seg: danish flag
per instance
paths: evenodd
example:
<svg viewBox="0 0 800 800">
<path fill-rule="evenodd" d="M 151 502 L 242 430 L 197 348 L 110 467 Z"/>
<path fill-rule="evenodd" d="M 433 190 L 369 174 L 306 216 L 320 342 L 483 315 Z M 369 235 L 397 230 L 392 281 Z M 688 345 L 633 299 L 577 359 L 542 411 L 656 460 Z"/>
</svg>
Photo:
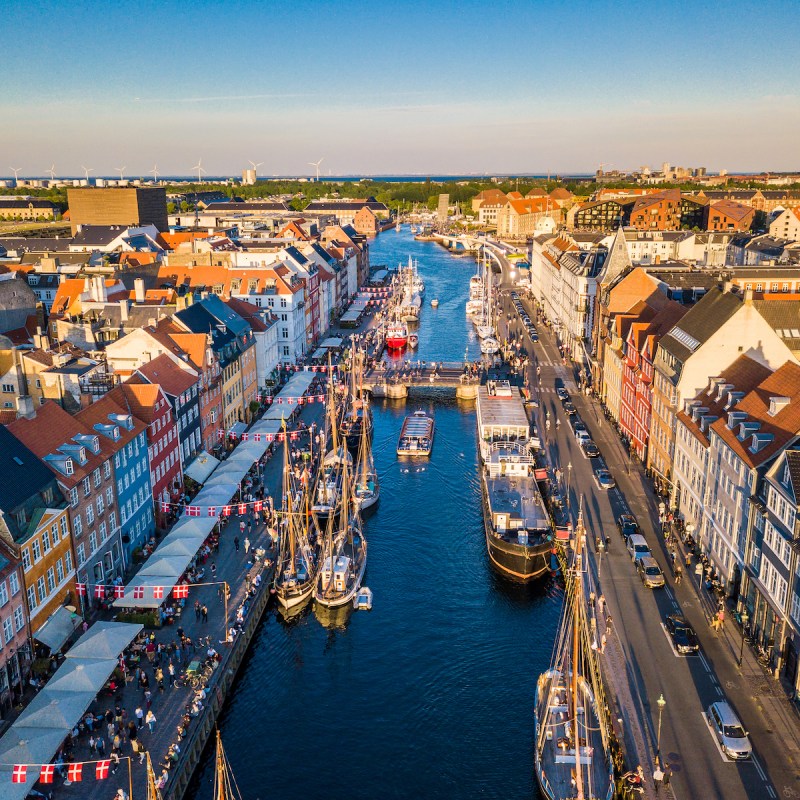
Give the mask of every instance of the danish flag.
<svg viewBox="0 0 800 800">
<path fill-rule="evenodd" d="M 247 513 L 247 504 L 245 503 L 240 503 L 238 506 L 238 513 L 239 515 L 243 515 Z"/>
<path fill-rule="evenodd" d="M 207 509 L 207 515 L 211 517 L 217 516 L 216 515 L 216 507 L 214 506 L 208 506 Z"/>
<path fill-rule="evenodd" d="M 153 599 L 163 599 L 164 590 L 163 586 L 153 586 Z"/>
<path fill-rule="evenodd" d="M 263 501 L 259 500 L 260 501 L 255 501 L 253 505 L 255 510 L 253 511 L 258 512 L 262 511 L 263 505 Z"/>
<path fill-rule="evenodd" d="M 54 765 L 50 764 L 45 765 L 41 765 L 40 772 L 39 780 L 42 784 L 46 784 L 53 783 L 54 775 Z"/>
<path fill-rule="evenodd" d="M 176 585 L 173 589 L 173 596 L 177 599 L 188 598 L 188 585 Z"/>
<path fill-rule="evenodd" d="M 14 765 L 12 773 L 12 783 L 27 783 L 27 765 Z"/>
<path fill-rule="evenodd" d="M 231 506 L 222 506 L 222 516 L 230 516 L 231 514 Z"/>
<path fill-rule="evenodd" d="M 82 773 L 83 763 L 72 763 L 68 765 L 68 780 L 74 782 L 78 782 L 82 781 Z"/>
<path fill-rule="evenodd" d="M 125 587 L 122 585 L 116 585 L 114 588 L 114 592 L 115 598 L 120 599 L 124 598 L 125 592 Z"/>
<path fill-rule="evenodd" d="M 82 596 L 86 596 L 86 588 L 87 588 L 85 583 L 76 583 L 75 586 L 77 595 Z"/>
<path fill-rule="evenodd" d="M 161 505 L 161 509 L 163 513 L 167 513 L 169 512 L 170 504 L 167 502 L 162 502 Z"/>
<path fill-rule="evenodd" d="M 103 598 L 105 595 L 105 591 L 106 587 L 103 585 L 96 585 L 94 594 L 96 598 Z"/>
<path fill-rule="evenodd" d="M 107 778 L 109 772 L 110 760 L 101 760 L 96 763 L 96 780 L 102 780 Z"/>
<path fill-rule="evenodd" d="M 144 598 L 144 586 L 136 586 L 133 590 L 133 598 L 139 600 Z"/>
</svg>

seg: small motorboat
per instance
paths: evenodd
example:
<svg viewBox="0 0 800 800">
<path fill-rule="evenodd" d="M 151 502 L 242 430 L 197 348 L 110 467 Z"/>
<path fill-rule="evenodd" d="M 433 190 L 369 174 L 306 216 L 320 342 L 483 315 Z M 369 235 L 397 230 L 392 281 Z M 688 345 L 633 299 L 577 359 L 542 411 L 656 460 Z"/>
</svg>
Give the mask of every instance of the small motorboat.
<svg viewBox="0 0 800 800">
<path fill-rule="evenodd" d="M 439 304 L 439 303 L 438 299 L 435 298 L 431 300 L 431 306 L 434 308 L 438 308 Z"/>
<path fill-rule="evenodd" d="M 357 594 L 353 602 L 355 610 L 371 610 L 373 603 L 373 592 L 367 587 L 362 587 Z"/>
<path fill-rule="evenodd" d="M 411 333 L 408 337 L 408 346 L 412 349 L 417 349 L 419 342 L 419 338 L 417 334 Z"/>
</svg>

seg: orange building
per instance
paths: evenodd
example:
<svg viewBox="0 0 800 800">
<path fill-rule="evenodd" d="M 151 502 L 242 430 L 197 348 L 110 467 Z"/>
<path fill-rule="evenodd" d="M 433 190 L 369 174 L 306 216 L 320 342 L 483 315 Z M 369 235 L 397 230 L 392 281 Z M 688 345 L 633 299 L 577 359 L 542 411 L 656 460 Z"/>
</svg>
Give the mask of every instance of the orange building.
<svg viewBox="0 0 800 800">
<path fill-rule="evenodd" d="M 680 191 L 676 189 L 671 189 L 646 195 L 636 200 L 631 208 L 629 225 L 639 230 L 678 230 L 681 226 L 681 198 Z"/>
<path fill-rule="evenodd" d="M 748 231 L 751 227 L 756 213 L 756 209 L 735 201 L 726 199 L 711 204 L 708 213 L 708 230 L 715 231 Z"/>
</svg>

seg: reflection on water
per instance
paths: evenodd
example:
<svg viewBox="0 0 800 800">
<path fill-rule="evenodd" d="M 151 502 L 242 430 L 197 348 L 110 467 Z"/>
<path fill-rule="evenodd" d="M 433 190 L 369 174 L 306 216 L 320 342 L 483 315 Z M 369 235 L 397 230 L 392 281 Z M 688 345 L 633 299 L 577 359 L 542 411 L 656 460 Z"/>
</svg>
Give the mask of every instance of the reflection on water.
<svg viewBox="0 0 800 800">
<path fill-rule="evenodd" d="M 370 552 L 365 582 L 375 594 L 372 612 L 307 607 L 285 620 L 276 609 L 267 613 L 220 724 L 223 738 L 244 797 L 361 798 L 389 797 L 503 798 L 536 796 L 532 768 L 532 710 L 536 677 L 549 663 L 561 599 L 558 582 L 522 585 L 505 582 L 490 569 L 485 551 L 477 462 L 474 405 L 429 392 L 404 402 L 386 401 L 375 404 L 374 452 L 382 487 L 378 509 L 364 524 Z M 475 268 L 471 258 L 452 258 L 436 243 L 420 243 L 393 232 L 380 237 L 372 246 L 372 262 L 395 265 L 413 252 L 427 286 L 420 328 L 420 358 L 439 360 L 462 359 L 468 329 L 464 314 L 468 281 Z M 395 449 L 403 418 L 418 407 L 436 415 L 436 440 L 430 459 L 398 459 Z M 197 783 L 197 796 L 210 798 L 214 764 L 208 756 Z M 439 309 L 429 307 L 433 296 L 440 299 Z"/>
</svg>

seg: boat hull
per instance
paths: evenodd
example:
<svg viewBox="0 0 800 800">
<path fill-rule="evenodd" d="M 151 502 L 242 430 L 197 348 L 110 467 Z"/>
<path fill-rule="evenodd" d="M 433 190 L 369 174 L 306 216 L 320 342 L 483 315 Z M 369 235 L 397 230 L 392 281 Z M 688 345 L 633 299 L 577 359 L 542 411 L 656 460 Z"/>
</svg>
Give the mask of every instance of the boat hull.
<svg viewBox="0 0 800 800">
<path fill-rule="evenodd" d="M 385 343 L 387 348 L 393 350 L 400 350 L 404 349 L 407 345 L 407 337 L 387 337 Z"/>
<path fill-rule="evenodd" d="M 377 491 L 370 495 L 356 498 L 356 499 L 361 517 L 369 516 L 376 509 L 380 496 L 380 492 Z"/>
<path fill-rule="evenodd" d="M 305 603 L 310 598 L 314 588 L 314 578 L 302 583 L 289 588 L 284 588 L 278 585 L 275 586 L 276 597 L 280 605 L 287 610 L 298 606 Z"/>
<path fill-rule="evenodd" d="M 313 594 L 315 602 L 327 608 L 336 608 L 347 605 L 350 605 L 360 589 L 365 571 L 367 555 L 366 550 L 366 540 L 362 538 L 362 544 L 363 552 L 361 556 L 358 568 L 351 585 L 347 591 L 334 594 L 325 594 L 319 586 L 319 578 L 316 582 Z"/>
</svg>

